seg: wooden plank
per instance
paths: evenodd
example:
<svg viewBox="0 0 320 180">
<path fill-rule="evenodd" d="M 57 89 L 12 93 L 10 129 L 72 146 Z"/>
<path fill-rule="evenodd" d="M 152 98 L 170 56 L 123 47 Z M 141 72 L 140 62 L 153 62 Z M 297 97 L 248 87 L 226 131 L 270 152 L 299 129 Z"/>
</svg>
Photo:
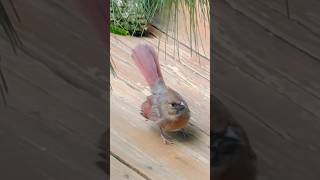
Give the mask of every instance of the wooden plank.
<svg viewBox="0 0 320 180">
<path fill-rule="evenodd" d="M 179 47 L 179 55 L 174 49 L 174 43 L 173 39 L 169 38 L 165 41 L 165 37 L 158 39 L 152 36 L 147 38 L 136 38 L 135 37 L 136 41 L 130 41 L 131 37 L 125 37 L 117 36 L 112 34 L 110 38 L 111 38 L 112 46 L 111 48 L 115 49 L 120 48 L 124 49 L 125 51 L 119 53 L 125 53 L 130 54 L 133 47 L 140 43 L 147 43 L 151 45 L 160 53 L 162 61 L 171 61 L 175 63 L 179 62 L 180 63 L 191 70 L 200 75 L 206 79 L 210 79 L 210 63 L 209 58 L 202 56 L 198 56 L 194 53 L 191 55 L 190 49 L 182 44 Z"/>
<path fill-rule="evenodd" d="M 297 141 L 288 141 L 277 134 L 271 131 L 269 127 L 261 123 L 257 123 L 257 117 L 249 113 L 246 107 L 242 106 L 220 90 L 214 89 L 215 93 L 225 104 L 232 112 L 233 115 L 236 119 L 245 129 L 258 156 L 258 179 L 271 179 L 276 180 L 287 179 L 298 180 L 302 178 L 306 178 L 314 180 L 318 178 L 319 174 L 316 168 L 319 164 L 318 152 L 310 149 L 306 150 L 305 145 L 301 144 Z"/>
<path fill-rule="evenodd" d="M 217 1 L 216 5 L 220 8 L 215 9 L 216 17 L 216 42 L 213 49 L 215 54 L 219 53 L 224 55 L 226 61 L 238 67 L 243 71 L 247 73 L 252 77 L 271 87 L 280 94 L 282 94 L 298 105 L 308 110 L 318 117 L 320 117 L 319 107 L 320 109 L 320 63 L 311 57 L 291 46 L 281 39 L 273 36 L 264 30 L 264 28 L 251 21 L 245 16 L 238 14 L 229 6 L 221 1 Z M 261 42 L 256 45 L 251 42 Z"/>
<path fill-rule="evenodd" d="M 140 180 L 145 180 L 145 178 L 144 178 L 128 167 L 122 163 L 112 156 L 110 156 L 110 179 L 125 180 L 125 179 Z"/>
<path fill-rule="evenodd" d="M 164 76 L 166 83 L 170 86 L 177 90 L 185 98 L 189 105 L 191 110 L 192 116 L 192 123 L 200 128 L 209 135 L 210 129 L 208 125 L 210 123 L 209 114 L 210 116 L 209 97 L 210 88 L 209 79 L 203 78 L 205 75 L 199 74 L 203 72 L 199 70 L 199 73 L 194 72 L 194 70 L 189 68 L 188 65 L 189 60 L 182 60 L 186 65 L 180 63 L 173 59 L 168 56 L 165 61 L 165 56 L 163 51 L 160 51 L 159 57 L 161 66 Z M 122 37 L 111 35 L 111 56 L 114 60 L 118 76 L 134 87 L 142 91 L 147 92 L 149 91 L 144 79 L 138 72 L 138 70 L 131 59 L 130 55 L 131 51 L 137 44 L 142 43 L 148 43 L 152 40 L 148 37 L 148 41 L 138 38 Z M 157 42 L 155 38 L 152 43 Z"/>
<path fill-rule="evenodd" d="M 287 17 L 265 3 L 258 1 L 215 1 L 215 40 L 213 49 L 214 59 L 214 93 L 228 106 L 236 120 L 246 129 L 249 137 L 258 156 L 259 168 L 259 179 L 309 179 L 316 180 L 320 176 L 317 168 L 320 164 L 319 157 L 320 145 L 318 139 L 320 127 L 319 119 L 319 87 L 320 63 L 313 57 L 302 51 L 300 47 L 287 37 L 294 31 L 301 31 L 293 26 L 291 20 L 283 21 Z M 295 38 L 299 39 L 309 35 L 297 33 Z M 305 39 L 307 44 L 314 44 L 311 39 Z"/>
<path fill-rule="evenodd" d="M 238 14 L 224 3 L 217 1 L 215 10 L 216 16 L 216 37 L 214 45 L 214 55 L 215 89 L 213 90 L 228 106 L 236 118 L 245 128 L 258 155 L 259 169 L 260 179 L 299 179 L 304 178 L 313 179 L 317 179 L 319 175 L 316 169 L 320 164 L 318 156 L 320 148 L 317 138 L 320 128 L 319 117 L 315 116 L 319 110 L 310 105 L 308 101 L 314 103 L 318 103 L 318 99 L 309 95 L 314 91 L 307 91 L 304 89 L 312 89 L 317 87 L 310 88 L 306 83 L 308 78 L 315 77 L 310 73 L 319 73 L 317 68 L 320 63 L 305 55 L 295 48 L 290 47 L 280 39 L 269 35 L 258 25 L 249 20 L 248 18 Z M 252 44 L 252 42 L 261 42 L 261 44 Z M 296 59 L 291 57 L 296 56 L 300 57 Z M 309 66 L 314 71 L 310 72 Z M 286 91 L 280 89 L 285 87 Z M 304 97 L 299 100 L 299 96 Z M 318 79 L 313 82 L 319 82 Z"/>
<path fill-rule="evenodd" d="M 138 108 L 135 103 L 127 102 L 125 97 L 121 96 L 111 95 L 111 120 L 110 124 L 111 130 L 110 134 L 111 142 L 111 152 L 123 159 L 124 161 L 137 169 L 147 177 L 151 179 L 193 179 L 197 178 L 202 179 L 209 179 L 210 175 L 209 141 L 209 137 L 205 135 L 195 128 L 189 127 L 187 132 L 191 133 L 191 137 L 186 139 L 182 139 L 177 136 L 172 136 L 176 138 L 176 140 L 172 146 L 163 144 L 157 127 L 150 122 L 144 122 L 144 120 L 139 114 Z M 138 92 L 134 93 L 139 96 Z"/>
<path fill-rule="evenodd" d="M 9 106 L 18 110 L 28 115 L 37 117 L 38 116 L 44 119 L 43 123 L 53 127 L 57 127 L 64 128 L 69 131 L 76 134 L 81 138 L 85 138 L 89 141 L 96 141 L 101 134 L 105 131 L 104 127 L 100 127 L 105 124 L 95 118 L 91 116 L 90 112 L 82 112 L 76 109 L 72 106 L 51 95 L 50 92 L 46 91 L 31 83 L 27 81 L 19 75 L 12 73 L 9 71 L 4 71 L 7 76 L 8 84 L 12 89 L 10 89 L 10 93 L 8 96 L 8 102 Z M 1 108 L 6 109 L 2 104 Z"/>
<path fill-rule="evenodd" d="M 278 132 L 280 136 L 289 140 L 295 139 L 293 140 L 303 144 L 315 146 L 317 150 L 320 146 L 320 143 L 314 135 L 319 133 L 320 123 L 319 118 L 313 115 L 313 114 L 302 108 L 298 105 L 293 103 L 284 96 L 274 91 L 273 88 L 267 86 L 243 72 L 236 67 L 225 64 L 221 58 L 220 61 L 216 61 L 217 66 L 220 68 L 216 70 L 216 76 L 215 80 L 216 86 L 225 93 L 232 97 L 237 102 L 248 109 L 251 112 L 261 119 L 270 126 L 271 126 L 274 131 Z M 267 99 L 260 99 L 267 96 Z M 236 88 L 241 86 L 241 89 Z"/>
<path fill-rule="evenodd" d="M 43 122 L 44 120 L 39 117 L 16 110 L 12 107 L 7 109 L 1 109 L 1 114 L 3 118 L 1 122 L 1 139 L 3 140 L 1 146 L 2 151 L 1 166 L 1 171 L 5 172 L 4 176 L 11 177 L 7 179 L 18 179 L 25 176 L 35 179 L 42 179 L 38 177 L 41 176 L 44 178 L 61 179 L 65 178 L 72 179 L 100 179 L 105 177 L 105 174 L 97 168 L 95 164 L 98 159 L 98 148 L 92 141 L 84 142 L 84 138 L 80 136 L 76 139 L 75 134 L 58 125 L 54 127 L 48 125 Z"/>
<path fill-rule="evenodd" d="M 198 62 L 194 57 L 190 57 L 188 46 L 181 44 L 179 52 L 180 54 L 180 61 L 176 60 L 177 55 L 174 49 L 174 42 L 169 38 L 167 42 L 162 35 L 160 46 L 158 46 L 159 39 L 152 37 L 143 38 L 123 37 L 111 34 L 111 57 L 116 67 L 117 77 L 111 79 L 112 90 L 111 94 L 111 115 L 110 119 L 111 149 L 111 153 L 128 166 L 133 168 L 140 174 L 147 179 L 209 179 L 210 175 L 210 141 L 209 133 L 210 113 L 209 93 L 210 91 L 210 67 L 208 58 L 204 56 L 200 57 Z M 175 89 L 184 96 L 188 103 L 192 114 L 191 122 L 186 131 L 191 135 L 184 138 L 175 133 L 171 134 L 176 140 L 172 146 L 163 144 L 160 136 L 158 127 L 151 122 L 145 122 L 143 117 L 139 114 L 140 106 L 148 94 L 149 89 L 146 84 L 143 77 L 139 73 L 130 57 L 131 51 L 136 45 L 142 43 L 147 43 L 158 49 L 161 69 L 166 82 L 169 86 Z"/>
<path fill-rule="evenodd" d="M 80 176 L 79 171 L 83 171 L 88 174 L 93 173 L 89 176 L 96 178 L 105 177 L 94 163 L 98 160 L 98 139 L 105 130 L 104 125 L 93 118 L 63 103 L 58 99 L 47 94 L 47 92 L 31 84 L 20 77 L 13 74 L 8 71 L 4 71 L 10 88 L 10 94 L 8 97 L 8 107 L 1 107 L 1 113 L 3 118 L 1 122 L 1 126 L 3 130 L 16 135 L 33 144 L 39 144 L 40 150 L 45 149 L 47 155 L 53 155 L 57 160 L 66 162 L 70 171 L 74 168 L 78 170 L 70 172 L 73 178 Z M 52 167 L 44 162 L 40 163 L 36 162 L 35 167 L 42 166 L 54 174 L 55 171 L 59 171 L 60 167 Z M 11 153 L 4 151 L 2 154 Z M 25 153 L 26 158 L 30 156 Z M 68 166 L 72 163 L 74 167 Z M 31 164 L 34 160 L 29 160 Z M 83 177 L 89 177 L 87 175 Z"/>
<path fill-rule="evenodd" d="M 301 1 L 299 0 L 290 0 L 289 2 L 290 14 L 290 18 L 294 19 L 295 20 L 313 33 L 319 36 L 320 34 L 320 18 L 319 20 L 320 14 L 319 10 L 320 8 L 320 2 L 316 0 Z"/>
<path fill-rule="evenodd" d="M 319 35 L 315 34 L 307 28 L 300 24 L 292 21 L 282 14 L 278 13 L 256 1 L 252 0 L 240 0 L 242 1 L 226 0 L 227 1 L 222 0 L 223 3 L 227 2 L 231 7 L 235 9 L 239 12 L 245 15 L 275 35 L 282 38 L 293 46 L 298 48 L 305 53 L 311 56 L 320 61 L 320 52 L 318 47 L 320 46 L 320 40 Z"/>
<path fill-rule="evenodd" d="M 288 14 L 287 0 L 271 0 L 267 1 L 261 0 L 257 0 L 257 1 L 265 6 L 266 6 L 272 9 L 277 12 L 281 13 L 282 15 L 287 16 Z"/>
<path fill-rule="evenodd" d="M 0 51 L 4 60 L 2 64 L 3 68 L 15 75 L 28 82 L 42 91 L 57 99 L 60 102 L 86 114 L 97 121 L 103 124 L 106 117 L 104 106 L 105 106 L 105 102 L 101 99 L 96 98 L 103 96 L 95 93 L 103 91 L 98 87 L 96 92 L 92 90 L 87 91 L 87 89 L 80 87 L 86 85 L 91 86 L 97 83 L 90 77 L 90 79 L 82 79 L 82 77 L 80 72 L 76 73 L 74 72 L 67 75 L 62 74 L 67 71 L 68 67 L 60 66 L 64 68 L 59 69 L 55 68 L 54 64 L 44 64 L 40 61 L 50 61 L 54 62 L 56 58 L 50 57 L 45 57 L 46 53 L 38 55 L 37 52 L 28 51 L 34 53 L 34 55 L 30 56 L 23 53 L 16 55 L 11 52 L 9 44 L 0 43 L 1 46 Z M 15 84 L 8 81 L 9 87 L 12 94 L 16 91 L 18 99 L 20 94 L 19 89 L 14 88 Z M 79 80 L 83 80 L 84 83 L 77 86 L 70 82 L 74 76 Z M 32 96 L 27 98 L 33 99 L 36 98 Z M 45 52 L 47 50 L 43 49 L 41 50 Z M 32 94 L 36 95 L 37 93 Z"/>
<path fill-rule="evenodd" d="M 46 1 L 36 0 L 31 2 L 27 2 L 22 0 L 17 0 L 15 4 L 21 17 L 21 24 L 14 21 L 19 34 L 28 40 L 28 42 L 36 44 L 35 42 L 39 43 L 43 46 L 40 48 L 48 48 L 51 52 L 58 53 L 60 58 L 68 58 L 69 61 L 62 63 L 67 64 L 76 64 L 78 68 L 88 69 L 95 68 L 102 73 L 105 67 L 105 62 L 101 59 L 106 57 L 106 51 L 102 51 L 104 47 L 98 38 L 94 29 L 81 13 L 79 9 L 75 8 L 71 1 L 62 2 L 54 0 Z M 98 59 L 93 61 L 88 61 L 88 59 Z M 90 43 L 90 50 L 88 50 L 88 46 Z M 107 78 L 104 75 L 103 78 Z"/>
<path fill-rule="evenodd" d="M 106 99 L 105 95 L 106 89 L 105 51 L 93 33 L 86 21 L 74 8 L 69 2 L 48 1 L 30 1 L 14 1 L 22 20 L 20 24 L 16 23 L 18 32 L 24 43 L 25 47 L 19 50 L 17 55 L 13 53 L 9 43 L 0 39 L 0 52 L 2 59 L 2 66 L 9 88 L 9 92 L 7 96 L 8 106 L 4 107 L 1 101 L 0 106 L 1 119 L 0 124 L 1 151 L 2 155 L 0 168 L 4 179 L 19 179 L 23 178 L 32 179 L 105 179 L 106 175 L 96 164 L 101 161 L 98 138 L 106 131 Z M 88 50 L 89 45 L 93 50 Z"/>
<path fill-rule="evenodd" d="M 319 118 L 316 118 L 311 114 L 295 105 L 282 96 L 275 93 L 272 89 L 265 86 L 236 69 L 238 68 L 222 63 L 226 60 L 222 59 L 214 64 L 220 69 L 215 71 L 215 87 L 214 92 L 217 94 L 222 94 L 235 104 L 235 106 L 251 116 L 252 122 L 248 124 L 243 123 L 248 120 L 240 118 L 239 114 L 233 114 L 236 118 L 246 129 L 250 128 L 248 134 L 253 144 L 256 151 L 258 151 L 258 156 L 260 167 L 259 174 L 268 178 L 276 177 L 280 179 L 279 177 L 287 177 L 299 179 L 307 174 L 312 180 L 319 176 L 317 170 L 312 168 L 320 165 L 318 156 L 320 148 L 317 138 L 320 130 Z M 262 126 L 264 130 L 255 129 L 256 126 Z M 282 141 L 275 143 L 276 139 Z M 263 99 L 260 97 L 268 97 Z"/>
<path fill-rule="evenodd" d="M 1 178 L 13 180 L 17 180 L 25 178 L 32 179 L 52 179 L 61 178 L 61 176 L 72 178 L 72 173 L 74 176 L 74 170 L 66 171 L 64 169 L 69 169 L 67 165 L 53 156 L 47 156 L 48 153 L 36 148 L 35 146 L 24 139 L 17 137 L 14 133 L 6 131 L 1 128 L 1 136 L 0 134 L 1 145 L 0 146 L 2 154 L 0 158 L 1 160 L 0 166 L 1 174 Z M 1 111 L 2 116 L 8 114 Z M 56 174 L 52 174 L 52 170 L 56 170 Z M 3 127 L 3 123 L 1 123 L 1 127 Z M 87 177 L 86 175 L 82 177 Z"/>
</svg>

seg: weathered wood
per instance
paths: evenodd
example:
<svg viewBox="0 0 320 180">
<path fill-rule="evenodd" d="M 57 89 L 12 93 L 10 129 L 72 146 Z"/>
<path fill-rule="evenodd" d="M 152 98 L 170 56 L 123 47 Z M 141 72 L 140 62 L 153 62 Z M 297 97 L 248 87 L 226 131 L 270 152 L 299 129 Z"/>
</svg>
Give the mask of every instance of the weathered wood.
<svg viewBox="0 0 320 180">
<path fill-rule="evenodd" d="M 256 23 L 260 25 L 273 34 L 281 38 L 286 41 L 292 46 L 297 48 L 316 59 L 318 61 L 320 61 L 320 53 L 318 49 L 320 45 L 320 41 L 319 34 L 312 33 L 314 30 L 311 31 L 307 28 L 302 25 L 291 20 L 286 16 L 277 12 L 266 6 L 257 1 L 251 0 L 243 0 L 237 1 L 231 0 L 227 0 L 223 2 L 225 2 L 238 11 L 238 13 L 244 14 Z"/>
<path fill-rule="evenodd" d="M 236 13 L 236 11 L 229 7 L 227 4 L 217 1 L 218 8 L 215 10 L 216 14 L 216 36 L 215 53 L 225 54 L 227 62 L 239 67 L 245 72 L 254 78 L 275 89 L 278 93 L 283 94 L 295 103 L 310 111 L 318 117 L 320 117 L 319 109 L 320 105 L 320 64 L 313 58 L 291 46 L 280 38 L 271 35 L 261 27 L 244 16 Z M 259 43 L 251 43 L 253 42 L 261 42 Z"/>
<path fill-rule="evenodd" d="M 282 15 L 286 16 L 288 15 L 287 0 L 271 0 L 267 1 L 261 0 L 257 0 L 258 2 L 259 3 L 260 3 L 272 9 L 277 12 L 281 13 Z"/>
<path fill-rule="evenodd" d="M 136 103 L 129 101 L 126 97 L 113 95 L 111 98 L 111 130 L 110 134 L 111 142 L 110 141 L 111 152 L 115 154 L 128 164 L 137 169 L 146 176 L 151 179 L 193 179 L 197 178 L 204 179 L 209 179 L 210 172 L 209 143 L 209 137 L 201 132 L 198 128 L 188 128 L 188 133 L 191 133 L 191 137 L 185 139 L 178 136 L 174 136 L 176 139 L 175 144 L 171 145 L 163 144 L 158 128 L 151 123 L 153 122 L 145 122 L 143 118 L 140 116 L 138 107 L 133 107 Z M 134 95 L 142 97 L 138 91 Z M 124 83 L 120 83 L 125 87 L 121 88 L 127 88 Z"/>
<path fill-rule="evenodd" d="M 234 117 L 245 127 L 258 158 L 258 172 L 259 176 L 258 180 L 271 179 L 277 180 L 286 179 L 291 179 L 296 180 L 306 178 L 316 180 L 318 176 L 317 167 L 319 164 L 316 150 L 310 150 L 313 148 L 306 150 L 307 145 L 301 144 L 297 141 L 289 141 L 280 137 L 277 133 L 273 131 L 269 125 L 262 123 L 257 123 L 257 118 L 254 114 L 248 113 L 248 110 L 243 106 L 241 106 L 235 101 L 226 96 L 218 90 L 214 89 L 217 94 L 232 112 Z"/>
<path fill-rule="evenodd" d="M 0 147 L 2 152 L 0 169 L 2 173 L 2 178 L 7 179 L 18 179 L 24 177 L 35 179 L 51 178 L 54 179 L 62 179 L 66 178 L 71 179 L 101 179 L 106 176 L 101 170 L 97 168 L 95 164 L 98 157 L 98 153 L 95 142 L 84 135 L 78 133 L 74 133 L 71 129 L 58 122 L 53 123 L 47 122 L 45 118 L 41 117 L 41 113 L 38 114 L 34 113 L 20 112 L 23 111 L 9 106 L 7 109 L 1 109 L 0 113 L 2 117 L 1 124 L 1 136 L 2 142 Z"/>
<path fill-rule="evenodd" d="M 170 50 L 166 58 L 163 49 L 159 53 L 160 63 L 166 83 L 174 88 L 185 97 L 186 101 L 189 103 L 192 115 L 192 122 L 208 134 L 209 134 L 211 128 L 207 125 L 210 123 L 209 114 L 209 96 L 210 90 L 209 77 L 207 80 L 208 72 L 202 71 L 199 67 L 194 71 L 195 64 L 189 66 L 190 59 L 181 59 L 182 64 L 172 58 L 173 56 L 170 57 Z M 139 43 L 148 43 L 152 45 L 152 43 L 156 49 L 156 43 L 159 40 L 148 38 L 144 39 L 127 37 L 123 37 L 111 35 L 111 57 L 114 61 L 118 75 L 127 82 L 133 85 L 134 87 L 148 92 L 148 89 L 143 77 L 141 75 L 131 59 L 130 54 L 132 49 Z M 179 50 L 183 53 L 183 48 Z M 209 65 L 208 60 L 205 65 Z M 200 61 L 206 61 L 205 59 Z M 170 44 L 168 44 L 169 48 Z"/>
<path fill-rule="evenodd" d="M 302 25 L 312 33 L 317 34 L 315 35 L 320 36 L 320 10 L 319 12 L 320 6 L 320 2 L 316 0 L 301 1 L 299 0 L 288 0 L 289 3 L 290 17 L 291 18 L 295 20 Z"/>
<path fill-rule="evenodd" d="M 15 22 L 19 34 L 26 47 L 19 50 L 17 54 L 13 53 L 9 43 L 1 37 L 0 46 L 0 54 L 3 60 L 1 65 L 9 87 L 9 92 L 7 96 L 8 104 L 7 108 L 0 103 L 0 118 L 1 158 L 0 170 L 2 179 L 90 179 L 106 179 L 106 174 L 95 164 L 101 160 L 98 140 L 106 129 L 106 87 L 105 50 L 93 33 L 94 32 L 84 18 L 77 12 L 71 3 L 52 0 L 48 1 L 14 1 L 22 21 L 20 24 Z M 3 1 L 6 5 L 9 1 Z"/>
<path fill-rule="evenodd" d="M 310 55 L 311 49 L 319 52 L 319 47 L 315 45 L 317 40 L 311 38 L 310 33 L 303 33 L 299 24 L 295 24 L 290 20 L 285 20 L 286 16 L 273 10 L 268 9 L 267 2 L 255 1 L 221 1 L 215 1 L 215 36 L 213 45 L 214 63 L 214 92 L 229 108 L 238 122 L 245 128 L 258 156 L 260 179 L 297 179 L 318 179 L 319 175 L 317 168 L 320 164 L 319 158 L 320 144 L 318 139 L 320 130 L 320 110 L 319 87 L 320 63 L 314 53 Z M 300 49 L 305 48 L 309 45 L 309 52 Z M 309 37 L 302 42 L 301 38 L 305 38 Z M 292 32 L 298 33 L 293 36 Z"/>
<path fill-rule="evenodd" d="M 110 178 L 111 180 L 113 179 L 122 180 L 126 179 L 137 180 L 145 180 L 145 178 L 141 176 L 133 170 L 128 167 L 121 162 L 117 160 L 117 159 L 112 156 L 110 156 Z"/>
<path fill-rule="evenodd" d="M 116 67 L 117 77 L 111 79 L 112 92 L 111 93 L 111 121 L 110 125 L 111 129 L 111 153 L 116 157 L 147 179 L 210 179 L 210 152 L 209 148 L 210 142 L 209 132 L 210 116 L 210 103 L 209 99 L 210 87 L 210 66 L 208 58 L 204 56 L 200 57 L 198 62 L 195 56 L 190 59 L 190 50 L 187 45 L 181 44 L 179 45 L 180 60 L 174 58 L 178 54 L 173 50 L 174 43 L 170 37 L 165 43 L 165 37 L 150 37 L 144 38 L 123 37 L 111 34 L 111 57 Z M 149 89 L 144 79 L 134 64 L 130 56 L 132 49 L 138 44 L 143 43 L 147 43 L 158 49 L 159 38 L 160 38 L 159 55 L 161 69 L 167 85 L 175 89 L 184 96 L 191 110 L 192 117 L 190 127 L 189 125 L 186 132 L 190 135 L 185 138 L 178 134 L 174 133 L 172 135 L 176 140 L 172 146 L 163 144 L 158 127 L 151 122 L 146 121 L 140 114 L 140 106 L 148 94 Z"/>
</svg>

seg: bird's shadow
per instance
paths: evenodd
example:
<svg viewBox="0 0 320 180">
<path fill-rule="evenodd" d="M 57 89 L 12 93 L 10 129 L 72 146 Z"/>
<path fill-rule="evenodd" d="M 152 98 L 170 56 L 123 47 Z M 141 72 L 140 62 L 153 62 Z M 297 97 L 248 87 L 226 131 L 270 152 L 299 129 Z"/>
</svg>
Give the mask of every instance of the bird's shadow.
<svg viewBox="0 0 320 180">
<path fill-rule="evenodd" d="M 96 162 L 96 165 L 108 175 L 110 175 L 110 166 L 108 152 L 109 151 L 108 147 L 110 143 L 109 141 L 109 137 L 108 139 L 107 136 L 109 133 L 109 129 L 100 137 L 99 144 L 99 154 L 98 154 L 100 158 L 99 158 L 100 160 Z"/>
<path fill-rule="evenodd" d="M 188 126 L 182 130 L 181 130 L 174 132 L 169 132 L 167 133 L 170 137 L 179 142 L 192 142 L 197 141 L 198 133 L 199 135 L 199 130 L 197 130 L 189 125 L 190 126 Z"/>
</svg>

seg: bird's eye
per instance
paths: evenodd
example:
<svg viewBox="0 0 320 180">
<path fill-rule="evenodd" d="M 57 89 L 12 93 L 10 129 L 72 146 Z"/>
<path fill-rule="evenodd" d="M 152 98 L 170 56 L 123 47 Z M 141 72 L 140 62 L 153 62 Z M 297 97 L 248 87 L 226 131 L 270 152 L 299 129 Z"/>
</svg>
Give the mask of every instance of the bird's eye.
<svg viewBox="0 0 320 180">
<path fill-rule="evenodd" d="M 171 103 L 171 106 L 174 107 L 178 104 L 175 103 Z"/>
</svg>

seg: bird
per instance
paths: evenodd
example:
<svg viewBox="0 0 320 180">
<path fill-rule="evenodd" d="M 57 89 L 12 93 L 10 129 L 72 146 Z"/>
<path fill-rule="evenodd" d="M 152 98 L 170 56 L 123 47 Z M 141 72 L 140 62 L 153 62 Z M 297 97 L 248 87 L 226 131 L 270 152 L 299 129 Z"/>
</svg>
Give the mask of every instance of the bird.
<svg viewBox="0 0 320 180">
<path fill-rule="evenodd" d="M 213 101 L 213 126 L 212 131 L 213 137 L 213 142 L 211 145 L 211 151 L 212 171 L 213 179 L 220 180 L 256 180 L 257 176 L 257 156 L 250 144 L 249 140 L 246 133 L 239 123 L 234 118 L 230 112 L 222 102 L 214 96 Z"/>
<path fill-rule="evenodd" d="M 147 44 L 138 44 L 132 51 L 131 57 L 143 76 L 147 83 L 150 88 L 151 95 L 146 98 L 145 102 L 143 102 L 141 106 L 141 110 L 140 114 L 145 118 L 154 122 L 159 126 L 162 139 L 165 144 L 172 144 L 173 142 L 170 137 L 165 133 L 170 132 L 174 132 L 179 131 L 184 132 L 185 128 L 188 124 L 190 117 L 190 110 L 187 103 L 181 95 L 176 91 L 166 85 L 161 71 L 159 62 L 158 57 L 153 47 Z"/>
</svg>

